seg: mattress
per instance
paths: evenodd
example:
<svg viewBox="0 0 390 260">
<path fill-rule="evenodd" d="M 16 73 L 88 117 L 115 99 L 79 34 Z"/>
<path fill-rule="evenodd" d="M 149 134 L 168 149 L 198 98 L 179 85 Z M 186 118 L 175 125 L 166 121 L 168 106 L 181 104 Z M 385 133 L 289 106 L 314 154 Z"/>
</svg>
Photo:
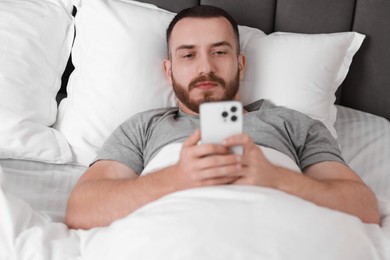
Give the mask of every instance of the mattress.
<svg viewBox="0 0 390 260">
<path fill-rule="evenodd" d="M 81 166 L 50 164 L 40 162 L 6 159 L 2 159 L 0 164 L 3 169 L 3 190 L 16 196 L 26 201 L 34 210 L 44 212 L 55 221 L 63 222 L 67 202 L 70 192 L 77 181 L 86 168 Z"/>
<path fill-rule="evenodd" d="M 337 106 L 337 119 L 335 125 L 336 130 L 338 134 L 338 141 L 341 147 L 342 154 L 345 160 L 348 164 L 365 182 L 376 194 L 376 195 L 390 199 L 390 123 L 387 119 L 371 114 L 345 107 Z"/>
</svg>

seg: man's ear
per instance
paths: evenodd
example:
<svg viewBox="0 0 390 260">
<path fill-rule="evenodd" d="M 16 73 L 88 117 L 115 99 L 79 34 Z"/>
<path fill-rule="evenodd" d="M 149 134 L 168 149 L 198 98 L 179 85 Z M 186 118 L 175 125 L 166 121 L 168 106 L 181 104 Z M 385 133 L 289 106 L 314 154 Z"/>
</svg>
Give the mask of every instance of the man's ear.
<svg viewBox="0 0 390 260">
<path fill-rule="evenodd" d="M 238 63 L 240 75 L 240 80 L 242 80 L 243 79 L 246 67 L 246 57 L 244 53 L 241 53 L 238 57 Z"/>
<path fill-rule="evenodd" d="M 172 62 L 170 60 L 166 59 L 164 59 L 163 64 L 165 75 L 167 79 L 170 83 L 172 86 Z"/>
</svg>

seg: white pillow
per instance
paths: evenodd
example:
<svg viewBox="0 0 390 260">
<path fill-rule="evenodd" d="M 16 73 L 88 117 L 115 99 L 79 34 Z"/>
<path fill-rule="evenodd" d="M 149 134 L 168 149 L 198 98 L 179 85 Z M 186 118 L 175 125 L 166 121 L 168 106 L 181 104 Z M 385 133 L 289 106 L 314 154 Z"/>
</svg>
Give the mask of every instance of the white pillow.
<svg viewBox="0 0 390 260">
<path fill-rule="evenodd" d="M 276 32 L 264 37 L 264 33 L 248 28 L 242 31 L 241 46 L 247 57 L 247 68 L 245 76 L 240 88 L 240 98 L 243 103 L 248 104 L 260 98 L 267 98 L 277 105 L 282 105 L 297 110 L 323 122 L 336 139 L 337 135 L 334 126 L 337 110 L 334 105 L 336 91 L 347 75 L 353 57 L 360 47 L 365 37 L 364 35 L 354 32 L 348 32 L 328 34 L 300 34 Z"/>
<path fill-rule="evenodd" d="M 122 122 L 135 113 L 149 109 L 176 105 L 174 94 L 164 75 L 162 62 L 166 55 L 165 31 L 174 14 L 154 7 L 154 6 L 130 1 L 104 0 L 82 0 L 75 19 L 76 36 L 72 53 L 72 59 L 75 69 L 71 74 L 67 88 L 68 97 L 61 101 L 57 122 L 54 127 L 64 134 L 68 140 L 78 164 L 87 165 L 94 159 L 97 150 L 113 130 Z"/>
<path fill-rule="evenodd" d="M 57 111 L 56 95 L 60 87 L 62 75 L 69 57 L 74 33 L 73 19 L 70 13 L 71 5 L 64 5 L 70 1 L 44 0 L 27 0 L 23 1 L 7 0 L 0 0 L 0 149 L 0 158 L 13 158 L 58 163 L 68 162 L 72 160 L 72 155 L 66 139 L 62 134 L 49 127 L 55 122 Z"/>
<path fill-rule="evenodd" d="M 135 113 L 149 109 L 176 105 L 174 94 L 163 73 L 162 61 L 166 56 L 165 31 L 174 14 L 152 5 L 123 0 L 82 0 L 76 18 L 76 28 L 77 32 L 72 57 L 75 67 L 68 86 L 68 97 L 61 102 L 58 119 L 55 128 L 62 132 L 68 139 L 77 163 L 87 165 L 94 159 L 97 150 L 113 130 L 123 121 Z M 334 135 L 334 92 L 346 74 L 353 55 L 357 50 L 363 38 L 361 34 L 351 33 L 313 35 L 291 34 L 274 34 L 267 36 L 258 29 L 240 26 L 242 51 L 247 54 L 248 64 L 246 76 L 241 83 L 241 99 L 245 105 L 260 98 L 269 98 L 276 103 L 298 110 L 323 121 Z"/>
</svg>

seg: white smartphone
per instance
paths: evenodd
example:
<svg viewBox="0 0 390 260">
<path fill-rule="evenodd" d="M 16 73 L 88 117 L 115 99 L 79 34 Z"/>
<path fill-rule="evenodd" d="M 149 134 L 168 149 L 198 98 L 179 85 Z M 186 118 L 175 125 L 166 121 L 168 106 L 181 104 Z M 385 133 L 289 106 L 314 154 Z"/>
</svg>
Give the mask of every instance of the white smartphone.
<svg viewBox="0 0 390 260">
<path fill-rule="evenodd" d="M 200 105 L 200 118 L 201 140 L 202 143 L 221 143 L 224 139 L 233 135 L 242 133 L 243 127 L 243 111 L 242 104 L 237 101 L 222 101 L 220 102 L 214 102 L 204 103 Z M 242 146 L 234 146 L 231 151 L 235 154 L 242 154 L 243 150 Z"/>
</svg>

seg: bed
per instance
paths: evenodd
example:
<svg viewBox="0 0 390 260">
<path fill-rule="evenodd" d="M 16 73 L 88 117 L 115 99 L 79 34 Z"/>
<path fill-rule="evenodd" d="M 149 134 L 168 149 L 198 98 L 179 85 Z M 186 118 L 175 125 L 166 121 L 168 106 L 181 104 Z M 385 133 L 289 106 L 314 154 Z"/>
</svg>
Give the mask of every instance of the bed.
<svg viewBox="0 0 390 260">
<path fill-rule="evenodd" d="M 341 0 L 337 1 L 311 0 L 161 0 L 145 1 L 117 0 L 0 0 L 0 259 L 308 259 L 390 259 L 390 75 L 387 70 L 390 66 L 390 2 L 386 0 Z M 240 26 L 240 45 L 248 60 L 248 70 L 240 85 L 240 98 L 245 105 L 259 98 L 266 98 L 277 104 L 295 109 L 323 122 L 337 140 L 346 161 L 375 193 L 379 202 L 381 225 L 364 224 L 357 217 L 328 209 L 275 190 L 240 186 L 222 186 L 194 189 L 173 193 L 143 207 L 107 227 L 88 230 L 71 230 L 63 223 L 67 200 L 74 185 L 86 169 L 105 139 L 125 119 L 138 112 L 153 108 L 177 105 L 174 96 L 163 75 L 161 62 L 166 56 L 165 29 L 175 13 L 184 8 L 200 4 L 216 5 L 230 12 Z M 174 163 L 180 150 L 180 143 L 164 148 L 147 166 L 145 172 Z"/>
</svg>

